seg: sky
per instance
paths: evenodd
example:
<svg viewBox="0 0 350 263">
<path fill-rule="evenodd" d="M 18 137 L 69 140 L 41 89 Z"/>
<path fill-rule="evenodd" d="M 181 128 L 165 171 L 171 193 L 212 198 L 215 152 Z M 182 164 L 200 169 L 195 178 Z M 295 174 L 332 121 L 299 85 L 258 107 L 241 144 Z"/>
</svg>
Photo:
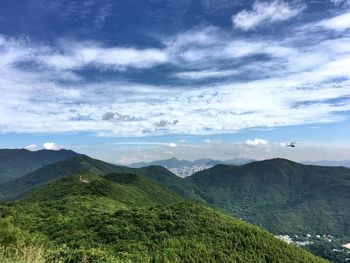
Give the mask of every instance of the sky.
<svg viewBox="0 0 350 263">
<path fill-rule="evenodd" d="M 29 150 L 67 148 L 115 163 L 124 164 L 175 157 L 182 159 L 214 158 L 224 160 L 238 158 L 263 159 L 281 157 L 297 161 L 314 160 L 343 160 L 350 158 L 350 0 L 271 0 L 127 0 L 2 0 L 0 4 L 0 148 L 25 148 Z M 285 147 L 292 141 L 296 141 L 296 148 Z"/>
</svg>

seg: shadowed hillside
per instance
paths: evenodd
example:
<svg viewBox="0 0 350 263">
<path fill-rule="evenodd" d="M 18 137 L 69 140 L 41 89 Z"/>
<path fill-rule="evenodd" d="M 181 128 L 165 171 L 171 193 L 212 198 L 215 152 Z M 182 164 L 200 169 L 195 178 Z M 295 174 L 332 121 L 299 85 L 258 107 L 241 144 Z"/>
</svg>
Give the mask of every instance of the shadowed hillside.
<svg viewBox="0 0 350 263">
<path fill-rule="evenodd" d="M 350 226 L 348 222 L 350 215 L 350 170 L 342 167 L 327 167 L 303 165 L 283 159 L 273 159 L 240 166 L 219 165 L 207 170 L 196 173 L 187 180 L 196 186 L 198 195 L 207 202 L 221 208 L 250 222 L 264 227 L 274 233 L 300 233 L 322 234 L 329 233 L 340 236 L 350 236 Z"/>
<path fill-rule="evenodd" d="M 62 161 L 80 155 L 70 150 L 57 150 L 59 151 L 47 150 L 31 151 L 24 149 L 0 149 L 0 183 L 2 183 L 19 177 L 34 171 L 40 168 L 55 162 Z"/>
<path fill-rule="evenodd" d="M 122 173 L 129 172 L 134 172 L 131 168 L 113 165 L 108 163 L 91 158 L 85 155 L 81 155 L 67 160 L 55 163 L 41 168 L 32 173 L 2 184 L 0 184 L 0 200 L 6 200 L 15 198 L 24 193 L 30 190 L 55 180 L 72 174 L 85 173 L 92 173 L 97 175 L 101 175 L 116 172 Z"/>
</svg>

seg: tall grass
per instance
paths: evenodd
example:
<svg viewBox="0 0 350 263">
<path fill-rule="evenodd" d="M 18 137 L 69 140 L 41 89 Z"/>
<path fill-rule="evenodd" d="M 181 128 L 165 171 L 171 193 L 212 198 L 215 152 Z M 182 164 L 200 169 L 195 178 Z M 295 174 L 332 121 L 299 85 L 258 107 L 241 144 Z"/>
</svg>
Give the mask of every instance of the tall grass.
<svg viewBox="0 0 350 263">
<path fill-rule="evenodd" d="M 39 246 L 34 246 L 22 245 L 24 246 L 13 247 L 15 246 L 8 247 L 0 246 L 0 262 L 7 263 L 44 263 L 46 262 L 44 256 L 44 251 L 43 247 Z"/>
</svg>

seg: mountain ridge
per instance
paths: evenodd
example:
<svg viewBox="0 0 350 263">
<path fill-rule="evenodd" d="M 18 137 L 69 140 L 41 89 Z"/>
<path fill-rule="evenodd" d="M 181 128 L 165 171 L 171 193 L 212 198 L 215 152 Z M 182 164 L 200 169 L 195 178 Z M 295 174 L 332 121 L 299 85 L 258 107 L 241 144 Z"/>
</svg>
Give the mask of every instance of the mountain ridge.
<svg viewBox="0 0 350 263">
<path fill-rule="evenodd" d="M 233 164 L 240 165 L 254 161 L 250 159 L 240 158 L 239 158 L 228 160 L 223 161 L 210 159 L 211 158 L 205 158 L 199 159 L 192 161 L 184 160 L 180 160 L 175 157 L 170 158 L 162 160 L 158 160 L 149 162 L 144 162 L 134 163 L 127 165 L 130 167 L 136 168 L 140 168 L 148 166 L 157 165 L 165 167 L 169 169 L 182 167 L 187 166 L 203 166 L 201 165 L 211 166 L 222 163 L 223 164 Z"/>
<path fill-rule="evenodd" d="M 285 234 L 310 233 L 317 234 L 329 232 L 339 236 L 343 235 L 350 236 L 350 228 L 346 221 L 347 216 L 350 212 L 348 204 L 350 200 L 350 169 L 343 167 L 327 167 L 302 164 L 281 158 L 273 159 L 255 162 L 241 166 L 218 165 L 195 174 L 185 179 L 194 184 L 199 190 L 198 194 L 209 203 L 218 206 L 231 213 L 243 218 L 248 221 L 264 227 L 275 234 Z M 287 223 L 292 217 L 295 224 Z M 310 218 L 306 215 L 314 213 L 314 218 Z M 335 195 L 330 198 L 329 193 Z"/>
<path fill-rule="evenodd" d="M 74 157 L 81 155 L 73 151 L 64 149 L 58 150 L 46 150 L 30 151 L 26 149 L 0 149 L 0 183 L 12 180 L 36 170 L 47 165 Z"/>
<path fill-rule="evenodd" d="M 11 200 L 30 190 L 66 176 L 76 173 L 92 172 L 100 175 L 115 172 L 134 172 L 133 168 L 118 166 L 101 161 L 91 158 L 86 155 L 81 155 L 62 161 L 53 163 L 43 167 L 33 172 L 7 182 L 0 184 L 0 200 Z"/>
<path fill-rule="evenodd" d="M 0 226 L 8 226 L 0 229 L 0 236 L 14 236 L 10 239 L 0 239 L 0 243 L 17 250 L 23 249 L 22 238 L 30 246 L 45 249 L 40 255 L 44 262 L 66 261 L 71 262 L 207 262 L 215 261 L 226 262 L 327 262 L 301 249 L 279 240 L 264 230 L 239 220 L 206 205 L 185 200 L 153 180 L 137 174 L 122 174 L 112 173 L 100 175 L 95 173 L 101 169 L 97 168 L 86 172 L 79 171 L 37 188 L 15 202 L 0 205 Z M 12 255 L 8 252 L 7 257 Z M 155 189 L 159 190 L 156 194 Z"/>
</svg>

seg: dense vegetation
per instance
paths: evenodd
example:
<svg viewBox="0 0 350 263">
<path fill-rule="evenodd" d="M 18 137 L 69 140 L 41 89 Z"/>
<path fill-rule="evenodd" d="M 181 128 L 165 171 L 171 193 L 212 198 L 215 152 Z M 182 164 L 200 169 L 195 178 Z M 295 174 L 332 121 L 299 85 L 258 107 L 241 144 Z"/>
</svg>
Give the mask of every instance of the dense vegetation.
<svg viewBox="0 0 350 263">
<path fill-rule="evenodd" d="M 11 200 L 30 190 L 58 179 L 76 173 L 93 173 L 99 175 L 116 172 L 123 173 L 135 173 L 133 169 L 126 167 L 118 166 L 94 159 L 84 155 L 82 155 L 63 161 L 54 163 L 50 165 L 46 166 L 26 175 L 2 184 L 0 184 L 0 200 Z"/>
<path fill-rule="evenodd" d="M 301 249 L 276 239 L 265 231 L 200 204 L 184 202 L 182 198 L 151 180 L 140 175 L 130 174 L 109 174 L 101 176 L 91 173 L 79 173 L 59 180 L 28 194 L 21 200 L 0 206 L 0 259 L 4 262 L 18 262 L 22 259 L 27 260 L 21 262 L 214 262 L 323 262 L 323 260 L 312 255 Z"/>
<path fill-rule="evenodd" d="M 82 155 L 46 166 L 32 173 L 0 185 L 0 200 L 22 199 L 6 207 L 14 207 L 3 211 L 15 211 L 15 215 L 5 216 L 6 220 L 13 223 L 12 227 L 20 231 L 27 230 L 26 224 L 19 225 L 21 215 L 13 222 L 9 219 L 18 216 L 19 211 L 25 211 L 34 217 L 27 222 L 38 220 L 36 217 L 44 211 L 49 219 L 50 211 L 67 210 L 67 206 L 74 208 L 69 214 L 68 218 L 79 218 L 88 216 L 77 210 L 93 209 L 99 218 L 103 212 L 114 213 L 122 209 L 128 211 L 132 208 L 138 210 L 160 205 L 183 201 L 187 199 L 206 203 L 224 210 L 247 221 L 263 227 L 275 234 L 331 234 L 348 242 L 350 224 L 346 221 L 350 216 L 349 204 L 350 200 L 350 170 L 345 168 L 307 166 L 281 159 L 262 161 L 241 166 L 219 165 L 184 179 L 178 177 L 163 167 L 153 166 L 137 169 L 113 165 Z M 329 259 L 337 260 L 345 255 L 333 253 L 328 244 L 315 244 L 309 247 L 310 251 Z M 25 251 L 36 251 L 43 254 L 49 248 L 28 244 Z M 30 232 L 45 238 L 52 238 L 48 234 L 33 228 Z M 53 214 L 68 224 L 73 222 L 65 216 Z M 89 182 L 85 184 L 79 179 L 81 174 Z M 73 233 L 86 231 L 83 229 L 72 229 Z M 50 243 L 57 249 L 58 243 L 54 243 L 51 239 Z M 33 189 L 34 193 L 25 194 Z M 27 211 L 25 207 L 30 207 L 31 211 Z M 51 224 L 58 224 L 53 220 Z M 47 185 L 37 190 L 42 185 Z M 326 251 L 321 248 L 330 249 Z"/>
<path fill-rule="evenodd" d="M 350 170 L 342 167 L 325 167 L 304 165 L 282 159 L 273 159 L 240 166 L 219 165 L 207 170 L 202 171 L 186 179 L 196 186 L 197 194 L 208 203 L 220 207 L 233 214 L 255 224 L 262 226 L 273 233 L 288 234 L 331 234 L 340 237 L 345 236 L 350 237 L 350 226 L 348 218 L 350 218 Z"/>
<path fill-rule="evenodd" d="M 342 247 L 343 244 L 348 241 L 342 240 L 336 240 L 331 242 L 322 240 L 316 240 L 318 241 L 313 241 L 313 243 L 305 247 L 307 250 L 314 254 L 316 254 L 334 263 L 340 263 L 349 262 L 348 258 L 350 258 L 350 251 L 347 249 Z"/>
<path fill-rule="evenodd" d="M 204 201 L 200 196 L 196 194 L 196 187 L 192 182 L 184 180 L 163 167 L 159 166 L 150 166 L 141 168 L 137 171 L 145 176 L 149 177 L 157 181 L 168 188 L 171 189 L 179 194 L 184 197 L 189 198 L 200 201 Z"/>
<path fill-rule="evenodd" d="M 0 149 L 0 183 L 2 183 L 19 177 L 34 171 L 40 168 L 55 162 L 62 161 L 80 155 L 72 151 L 68 150 L 51 151 L 47 150 L 31 151 L 24 149 Z"/>
<path fill-rule="evenodd" d="M 241 166 L 221 165 L 202 171 L 184 179 L 171 174 L 161 173 L 144 174 L 151 177 L 181 195 L 203 201 L 214 206 L 219 207 L 234 215 L 254 224 L 261 226 L 275 234 L 330 234 L 340 237 L 350 237 L 350 225 L 348 219 L 350 215 L 350 169 L 342 167 L 328 167 L 305 165 L 282 159 L 273 159 L 264 161 L 255 162 Z M 146 170 L 155 168 L 147 167 L 142 169 Z"/>
</svg>

